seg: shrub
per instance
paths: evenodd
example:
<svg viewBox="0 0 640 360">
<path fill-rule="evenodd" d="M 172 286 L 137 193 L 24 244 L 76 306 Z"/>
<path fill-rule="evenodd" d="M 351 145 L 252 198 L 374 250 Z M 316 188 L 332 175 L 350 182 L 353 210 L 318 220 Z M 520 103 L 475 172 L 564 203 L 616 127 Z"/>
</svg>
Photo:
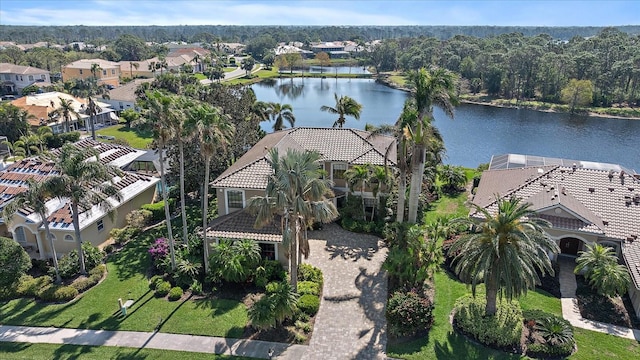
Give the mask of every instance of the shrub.
<svg viewBox="0 0 640 360">
<path fill-rule="evenodd" d="M 77 250 L 73 250 L 67 254 L 63 255 L 58 261 L 59 274 L 63 278 L 67 279 L 75 276 L 80 271 L 79 264 L 79 260 Z"/>
<path fill-rule="evenodd" d="M 113 244 L 110 244 L 104 247 L 104 251 L 106 254 L 110 254 L 114 252 L 115 250 L 115 248 Z"/>
<path fill-rule="evenodd" d="M 169 301 L 176 301 L 180 299 L 182 297 L 183 293 L 183 292 L 182 288 L 178 287 L 174 287 L 170 289 L 168 296 Z"/>
<path fill-rule="evenodd" d="M 518 302 L 510 302 L 502 301 L 498 303 L 497 311 L 494 316 L 485 316 L 486 299 L 482 298 L 474 298 L 470 296 L 465 296 L 457 300 L 455 307 L 454 324 L 459 330 L 475 339 L 481 343 L 493 347 L 503 348 L 519 346 L 522 333 L 524 319 Z"/>
<path fill-rule="evenodd" d="M 53 283 L 52 277 L 46 275 L 34 278 L 29 275 L 25 275 L 20 278 L 20 282 L 17 289 L 16 294 L 23 297 L 35 297 L 42 289 L 47 287 Z"/>
<path fill-rule="evenodd" d="M 295 326 L 297 330 L 298 329 L 304 332 L 304 333 L 308 333 L 310 332 L 312 328 L 310 324 L 307 322 L 301 321 L 299 320 L 295 322 Z"/>
<path fill-rule="evenodd" d="M 534 343 L 527 346 L 527 355 L 533 357 L 564 357 L 569 355 L 573 352 L 574 344 L 566 344 L 555 346 L 553 346 L 547 343 Z"/>
<path fill-rule="evenodd" d="M 126 217 L 126 221 L 129 227 L 137 230 L 141 230 L 148 225 L 154 214 L 150 210 L 142 209 L 138 210 L 134 210 L 129 213 Z"/>
<path fill-rule="evenodd" d="M 89 273 L 90 276 L 99 276 L 100 280 L 102 277 L 106 272 L 107 268 L 105 264 L 99 264 L 90 270 Z"/>
<path fill-rule="evenodd" d="M 544 339 L 545 343 L 533 343 L 528 345 L 527 350 L 527 355 L 535 357 L 563 357 L 569 355 L 573 351 L 575 344 L 575 339 L 573 333 L 573 329 L 570 323 L 564 319 L 555 315 L 540 310 L 534 309 L 524 311 L 523 314 L 525 323 L 534 325 L 528 325 L 530 329 L 538 334 Z"/>
<path fill-rule="evenodd" d="M 262 265 L 256 268 L 255 277 L 254 281 L 255 281 L 256 286 L 263 288 L 265 287 L 267 283 L 275 281 L 276 282 L 282 281 L 286 279 L 287 274 L 282 265 L 279 261 L 275 260 L 263 260 Z"/>
<path fill-rule="evenodd" d="M 157 238 L 155 242 L 151 245 L 148 251 L 154 263 L 165 258 L 169 255 L 169 249 L 168 240 L 162 237 L 161 238 Z"/>
<path fill-rule="evenodd" d="M 163 281 L 156 285 L 155 294 L 158 297 L 163 297 L 167 295 L 170 291 L 171 289 L 171 285 L 168 281 Z"/>
<path fill-rule="evenodd" d="M 389 333 L 394 336 L 411 336 L 421 331 L 430 329 L 433 323 L 433 311 L 434 307 L 431 300 L 421 296 L 414 292 L 401 292 L 399 291 L 394 293 L 388 302 L 386 313 Z"/>
<path fill-rule="evenodd" d="M 297 284 L 297 290 L 300 295 L 307 295 L 307 294 L 315 296 L 319 296 L 320 292 L 320 288 L 319 284 L 314 282 L 308 281 L 302 281 Z"/>
<path fill-rule="evenodd" d="M 298 281 L 311 281 L 316 283 L 322 286 L 323 282 L 323 277 L 322 272 L 320 269 L 308 264 L 304 263 L 299 265 L 298 272 Z"/>
<path fill-rule="evenodd" d="M 160 275 L 153 275 L 149 281 L 149 287 L 151 290 L 155 290 L 160 283 L 164 282 L 164 277 Z"/>
<path fill-rule="evenodd" d="M 131 226 L 126 226 L 123 228 L 115 228 L 111 230 L 110 235 L 116 244 L 120 245 L 125 243 L 131 240 L 137 236 L 141 233 L 141 229 L 135 228 Z"/>
<path fill-rule="evenodd" d="M 320 301 L 317 296 L 307 294 L 301 296 L 298 301 L 298 308 L 303 312 L 311 316 L 315 315 L 319 311 Z"/>
<path fill-rule="evenodd" d="M 141 206 L 141 209 L 144 210 L 151 212 L 151 220 L 155 221 L 159 221 L 164 219 L 165 217 L 164 206 L 164 201 L 160 201 L 152 204 L 145 204 Z M 171 208 L 171 201 L 170 203 L 169 202 Z"/>
<path fill-rule="evenodd" d="M 89 242 L 82 242 L 82 250 L 84 255 L 85 261 L 85 265 L 86 269 L 91 269 L 101 264 L 104 258 L 104 254 L 102 250 L 93 245 Z"/>
<path fill-rule="evenodd" d="M 70 285 L 73 287 L 80 293 L 84 292 L 90 288 L 98 284 L 106 272 L 106 265 L 100 264 L 89 271 L 89 277 L 76 280 Z"/>
<path fill-rule="evenodd" d="M 69 301 L 73 299 L 78 295 L 78 290 L 71 286 L 67 286 L 51 285 L 39 292 L 38 297 L 44 301 L 49 302 L 64 302 Z"/>
<path fill-rule="evenodd" d="M 195 279 L 191 285 L 190 284 L 189 290 L 193 293 L 191 294 L 200 295 L 203 293 L 202 283 L 196 280 Z"/>
<path fill-rule="evenodd" d="M 32 267 L 32 263 L 28 254 L 17 241 L 4 237 L 0 237 L 0 287 L 11 287 L 16 286 L 22 275 Z"/>
</svg>

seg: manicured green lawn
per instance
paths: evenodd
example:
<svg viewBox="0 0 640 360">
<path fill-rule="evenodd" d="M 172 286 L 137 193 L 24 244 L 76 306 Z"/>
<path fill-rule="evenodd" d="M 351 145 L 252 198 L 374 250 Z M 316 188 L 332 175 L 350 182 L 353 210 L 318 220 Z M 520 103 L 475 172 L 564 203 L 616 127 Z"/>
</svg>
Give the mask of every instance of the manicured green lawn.
<svg viewBox="0 0 640 360">
<path fill-rule="evenodd" d="M 198 79 L 199 80 L 203 80 L 208 78 L 204 75 L 205 74 L 197 73 L 192 75 Z"/>
<path fill-rule="evenodd" d="M 20 359 L 31 360 L 43 360 L 56 359 L 60 360 L 69 359 L 94 359 L 98 360 L 109 359 L 131 359 L 142 360 L 140 359 L 169 360 L 177 359 L 194 360 L 205 359 L 210 360 L 235 359 L 243 360 L 251 358 L 199 353 L 150 349 L 141 349 L 118 347 L 108 347 L 69 345 L 48 344 L 6 343 L 0 342 L 0 358 L 10 360 L 16 360 Z"/>
<path fill-rule="evenodd" d="M 232 67 L 224 67 L 223 70 L 223 72 L 227 73 L 228 72 L 232 72 L 236 70 L 238 68 Z"/>
<path fill-rule="evenodd" d="M 142 149 L 146 149 L 151 143 L 153 139 L 152 134 L 138 131 L 133 129 L 129 129 L 123 124 L 113 126 L 101 129 L 95 132 L 99 135 L 113 136 L 118 139 L 122 139 L 127 141 L 131 147 Z M 107 142 L 109 140 L 97 139 L 101 141 Z"/>
<path fill-rule="evenodd" d="M 110 258 L 107 264 L 109 273 L 104 281 L 72 303 L 57 305 L 46 305 L 30 299 L 20 299 L 0 303 L 0 318 L 5 325 L 48 326 L 74 328 L 116 330 L 153 331 L 158 325 L 161 332 L 217 336 L 237 338 L 242 336 L 244 327 L 247 322 L 247 313 L 245 305 L 239 301 L 222 299 L 193 301 L 188 299 L 182 301 L 170 302 L 164 299 L 155 298 L 149 289 L 146 274 L 150 261 L 147 251 L 148 243 L 156 237 L 149 233 L 147 236 L 131 242 L 120 252 Z M 119 317 L 118 298 L 135 300 L 126 318 Z"/>
</svg>

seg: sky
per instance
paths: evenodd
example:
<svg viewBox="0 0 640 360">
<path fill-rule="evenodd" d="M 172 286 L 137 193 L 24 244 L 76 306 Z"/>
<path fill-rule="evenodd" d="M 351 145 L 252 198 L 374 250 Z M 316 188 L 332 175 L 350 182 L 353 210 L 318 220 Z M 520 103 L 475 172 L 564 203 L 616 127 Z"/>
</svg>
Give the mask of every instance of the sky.
<svg viewBox="0 0 640 360">
<path fill-rule="evenodd" d="M 640 0 L 582 1 L 549 0 L 511 1 L 447 1 L 443 0 L 349 1 L 328 0 L 318 1 L 284 0 L 244 0 L 240 1 L 196 0 L 50 0 L 31 1 L 26 0 L 0 0 L 0 24 L 5 25 L 484 25 L 507 26 L 607 26 L 640 24 Z"/>
</svg>

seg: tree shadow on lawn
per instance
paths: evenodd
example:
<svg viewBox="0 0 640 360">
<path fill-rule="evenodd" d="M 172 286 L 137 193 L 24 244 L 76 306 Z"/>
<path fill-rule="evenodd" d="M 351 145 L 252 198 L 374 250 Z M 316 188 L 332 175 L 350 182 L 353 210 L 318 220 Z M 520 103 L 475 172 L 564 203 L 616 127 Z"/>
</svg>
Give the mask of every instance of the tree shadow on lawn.
<svg viewBox="0 0 640 360">
<path fill-rule="evenodd" d="M 0 353 L 18 353 L 23 351 L 31 347 L 31 344 L 27 343 L 7 342 L 0 342 Z"/>
<path fill-rule="evenodd" d="M 81 299 L 60 305 L 54 305 L 47 303 L 42 303 L 30 298 L 22 298 L 17 300 L 17 303 L 12 308 L 10 313 L 7 309 L 12 302 L 7 302 L 0 306 L 0 318 L 4 324 L 11 325 L 37 324 L 42 327 L 53 326 L 60 327 L 48 322 L 51 318 L 62 312 L 67 310 L 71 306 L 72 306 L 83 299 Z M 64 323 L 67 324 L 71 321 L 71 319 Z M 57 308 L 53 308 L 53 306 L 57 306 Z"/>
<path fill-rule="evenodd" d="M 108 263 L 112 263 L 118 267 L 118 279 L 122 281 L 130 279 L 130 278 L 139 274 L 145 275 L 151 264 L 148 248 L 151 242 L 151 239 L 155 238 L 156 232 L 153 231 L 149 233 L 141 235 L 137 238 L 130 241 L 118 252 L 114 254 L 108 259 Z"/>
<path fill-rule="evenodd" d="M 83 345 L 62 345 L 55 350 L 53 359 L 57 360 L 66 359 L 78 359 L 84 356 L 89 356 L 98 348 L 97 346 Z M 147 358 L 147 355 L 138 354 L 139 350 L 120 348 L 119 347 L 117 356 L 110 358 L 113 359 L 142 360 Z M 97 358 L 101 357 L 97 354 L 93 354 Z"/>
</svg>

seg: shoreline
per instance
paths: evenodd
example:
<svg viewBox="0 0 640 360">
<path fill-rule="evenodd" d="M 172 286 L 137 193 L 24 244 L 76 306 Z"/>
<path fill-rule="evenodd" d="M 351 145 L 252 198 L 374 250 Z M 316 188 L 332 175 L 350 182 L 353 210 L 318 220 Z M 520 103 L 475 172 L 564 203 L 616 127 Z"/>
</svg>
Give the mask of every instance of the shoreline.
<svg viewBox="0 0 640 360">
<path fill-rule="evenodd" d="M 516 106 L 492 103 L 493 102 L 486 102 L 463 99 L 460 99 L 460 102 L 466 104 L 487 106 L 500 108 L 517 109 L 521 109 L 519 108 L 530 110 L 549 113 L 568 114 L 567 112 L 562 112 L 551 109 L 544 109 L 526 106 Z M 587 114 L 577 114 L 583 116 L 587 116 L 601 118 L 627 120 L 640 120 L 640 117 L 628 117 L 597 113 L 593 112 L 587 112 Z M 409 92 L 410 90 L 384 78 L 378 77 L 374 79 L 381 84 L 394 89 L 402 91 Z"/>
</svg>

